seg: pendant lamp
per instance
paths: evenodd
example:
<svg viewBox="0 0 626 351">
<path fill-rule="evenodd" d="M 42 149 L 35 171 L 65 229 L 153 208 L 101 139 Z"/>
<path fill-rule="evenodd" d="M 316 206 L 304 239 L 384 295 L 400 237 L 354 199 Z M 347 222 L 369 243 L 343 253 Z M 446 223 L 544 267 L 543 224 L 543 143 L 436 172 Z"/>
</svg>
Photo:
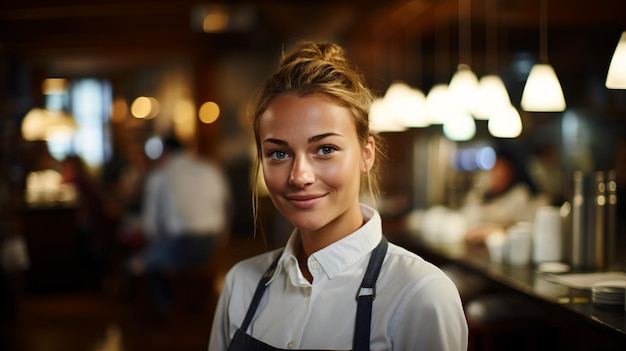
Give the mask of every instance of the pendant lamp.
<svg viewBox="0 0 626 351">
<path fill-rule="evenodd" d="M 605 84 L 606 87 L 610 89 L 626 89 L 626 30 L 621 35 L 621 37 L 616 48 L 609 66 L 608 72 Z"/>
<path fill-rule="evenodd" d="M 430 124 L 444 124 L 450 115 L 452 108 L 450 102 L 448 85 L 441 83 L 433 86 L 428 93 L 426 97 L 426 118 Z"/>
<path fill-rule="evenodd" d="M 458 105 L 463 111 L 470 113 L 474 112 L 478 97 L 478 80 L 476 75 L 468 65 L 460 64 L 457 70 L 451 79 L 449 86 L 449 93 L 454 103 Z"/>
<path fill-rule="evenodd" d="M 393 116 L 401 125 L 410 128 L 425 127 L 429 124 L 426 118 L 426 101 L 424 93 L 420 90 L 412 87 L 402 82 L 393 82 L 387 90 L 384 96 L 384 100 L 388 105 Z"/>
<path fill-rule="evenodd" d="M 449 84 L 449 93 L 453 103 L 460 109 L 465 112 L 470 114 L 474 112 L 478 97 L 478 80 L 476 75 L 471 69 L 471 24 L 470 20 L 471 14 L 471 0 L 458 0 L 459 52 L 460 61 L 457 70 L 452 77 Z"/>
<path fill-rule="evenodd" d="M 556 112 L 565 110 L 566 105 L 561 86 L 553 67 L 547 63 L 547 11 L 546 0 L 542 0 L 541 5 L 540 14 L 541 18 L 540 23 L 540 54 L 542 63 L 535 64 L 531 70 L 525 85 L 522 95 L 521 105 L 524 110 L 535 112 Z"/>
<path fill-rule="evenodd" d="M 510 97 L 502 80 L 497 74 L 482 76 L 478 83 L 478 89 L 479 93 L 478 98 L 478 103 L 475 109 L 474 115 L 476 119 L 485 120 L 489 120 L 493 115 L 493 114 L 501 109 L 511 105 Z"/>
<path fill-rule="evenodd" d="M 511 105 L 510 97 L 505 85 L 500 76 L 495 73 L 482 76 L 478 82 L 478 97 L 474 112 L 474 117 L 478 120 L 488 120 L 496 113 L 506 108 Z M 486 60 L 486 67 L 497 73 L 498 62 L 497 57 L 497 4 L 495 0 L 485 0 L 486 35 L 485 40 L 487 49 L 485 54 Z"/>
<path fill-rule="evenodd" d="M 406 129 L 394 115 L 393 109 L 389 105 L 388 101 L 383 98 L 378 98 L 373 101 L 370 107 L 369 115 L 370 127 L 373 131 L 380 133 L 385 132 L 398 132 L 406 130 Z"/>
<path fill-rule="evenodd" d="M 446 120 L 443 125 L 443 131 L 445 136 L 449 139 L 455 141 L 466 141 L 472 139 L 476 133 L 476 125 L 472 115 L 467 112 L 457 108 Z"/>
<path fill-rule="evenodd" d="M 548 64 L 535 64 L 531 70 L 523 91 L 521 103 L 522 108 L 527 111 L 540 112 L 556 112 L 565 110 L 566 106 L 561 86 L 556 74 L 552 66 Z"/>
<path fill-rule="evenodd" d="M 516 108 L 511 105 L 509 105 L 494 112 L 488 122 L 488 129 L 491 135 L 498 138 L 516 138 L 522 133 L 522 123 L 520 115 Z"/>
</svg>

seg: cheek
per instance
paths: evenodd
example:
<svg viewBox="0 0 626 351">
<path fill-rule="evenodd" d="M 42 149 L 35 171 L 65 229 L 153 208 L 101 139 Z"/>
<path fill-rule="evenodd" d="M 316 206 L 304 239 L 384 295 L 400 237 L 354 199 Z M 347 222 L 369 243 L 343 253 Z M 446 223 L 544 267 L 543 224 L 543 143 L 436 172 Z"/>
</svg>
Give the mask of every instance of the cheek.
<svg viewBox="0 0 626 351">
<path fill-rule="evenodd" d="M 336 162 L 330 163 L 321 168 L 317 175 L 324 178 L 326 184 L 336 185 L 336 187 L 343 186 L 348 186 L 354 183 L 358 184 L 360 177 L 360 166 L 359 162 L 354 162 L 354 160 L 345 160 L 345 162 Z"/>
<path fill-rule="evenodd" d="M 264 164 L 262 166 L 263 176 L 265 183 L 269 190 L 275 189 L 287 183 L 289 175 L 289 172 L 282 169 L 287 167 L 280 167 L 272 166 L 274 167 L 269 167 Z"/>
</svg>

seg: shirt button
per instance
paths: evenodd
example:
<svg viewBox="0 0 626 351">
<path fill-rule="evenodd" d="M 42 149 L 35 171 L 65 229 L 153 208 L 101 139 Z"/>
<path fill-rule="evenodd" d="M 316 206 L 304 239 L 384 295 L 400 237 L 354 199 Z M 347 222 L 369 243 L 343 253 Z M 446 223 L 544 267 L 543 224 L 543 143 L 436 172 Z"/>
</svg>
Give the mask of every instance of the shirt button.
<svg viewBox="0 0 626 351">
<path fill-rule="evenodd" d="M 311 265 L 312 268 L 316 270 L 320 268 L 320 263 L 317 261 L 313 261 Z"/>
<path fill-rule="evenodd" d="M 287 347 L 287 349 L 293 349 L 294 347 L 294 342 L 288 342 Z"/>
</svg>

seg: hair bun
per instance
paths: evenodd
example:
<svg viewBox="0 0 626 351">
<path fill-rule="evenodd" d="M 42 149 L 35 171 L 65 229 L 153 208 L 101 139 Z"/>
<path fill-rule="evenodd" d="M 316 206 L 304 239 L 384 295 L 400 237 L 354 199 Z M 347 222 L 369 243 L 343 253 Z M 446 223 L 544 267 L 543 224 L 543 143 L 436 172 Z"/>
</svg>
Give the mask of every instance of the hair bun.
<svg viewBox="0 0 626 351">
<path fill-rule="evenodd" d="M 283 55 L 280 62 L 280 66 L 285 66 L 305 61 L 321 60 L 336 65 L 344 67 L 349 66 L 349 63 L 345 56 L 345 50 L 340 46 L 330 42 L 321 42 L 303 41 L 294 46 L 291 50 Z"/>
</svg>

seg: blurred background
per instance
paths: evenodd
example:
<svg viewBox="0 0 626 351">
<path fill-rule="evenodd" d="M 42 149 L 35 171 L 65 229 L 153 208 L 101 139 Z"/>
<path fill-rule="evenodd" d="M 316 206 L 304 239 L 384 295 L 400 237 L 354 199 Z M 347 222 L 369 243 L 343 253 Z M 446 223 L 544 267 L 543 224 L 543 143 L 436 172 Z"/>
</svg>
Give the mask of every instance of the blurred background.
<svg viewBox="0 0 626 351">
<path fill-rule="evenodd" d="M 276 67 L 281 51 L 299 39 L 330 40 L 341 44 L 379 98 L 371 113 L 372 125 L 388 141 L 388 158 L 384 160 L 382 214 L 392 224 L 412 213 L 440 205 L 458 209 L 472 186 L 472 177 L 489 169 L 494 162 L 480 163 L 475 155 L 505 150 L 515 155 L 529 171 L 537 161 L 549 180 L 543 189 L 550 194 L 550 203 L 559 206 L 573 197 L 573 173 L 615 172 L 619 191 L 626 188 L 626 83 L 607 83 L 608 69 L 626 25 L 626 2 L 619 0 L 572 1 L 568 0 L 321 0 L 197 1 L 3 0 L 0 7 L 0 220 L 2 224 L 3 272 L 1 286 L 2 350 L 108 350 L 189 350 L 207 347 L 213 307 L 223 273 L 237 260 L 283 244 L 290 231 L 266 198 L 262 198 L 261 215 L 265 236 L 254 238 L 249 173 L 254 154 L 249 105 L 258 86 Z M 153 319 L 145 282 L 131 280 L 125 269 L 126 258 L 143 244 L 132 221 L 142 209 L 143 178 L 159 162 L 163 137 L 174 134 L 202 156 L 221 164 L 230 181 L 234 202 L 229 245 L 212 259 L 205 286 L 194 275 L 182 278 L 177 291 L 195 307 L 179 306 L 184 316 L 174 322 Z M 536 66 L 550 69 L 557 78 L 555 104 L 547 100 L 549 92 L 540 90 L 538 106 L 531 96 L 529 77 Z M 91 237 L 86 259 L 77 235 L 87 229 Z M 484 97 L 489 80 L 505 92 Z M 460 76 L 471 78 L 459 84 Z"/>
</svg>

